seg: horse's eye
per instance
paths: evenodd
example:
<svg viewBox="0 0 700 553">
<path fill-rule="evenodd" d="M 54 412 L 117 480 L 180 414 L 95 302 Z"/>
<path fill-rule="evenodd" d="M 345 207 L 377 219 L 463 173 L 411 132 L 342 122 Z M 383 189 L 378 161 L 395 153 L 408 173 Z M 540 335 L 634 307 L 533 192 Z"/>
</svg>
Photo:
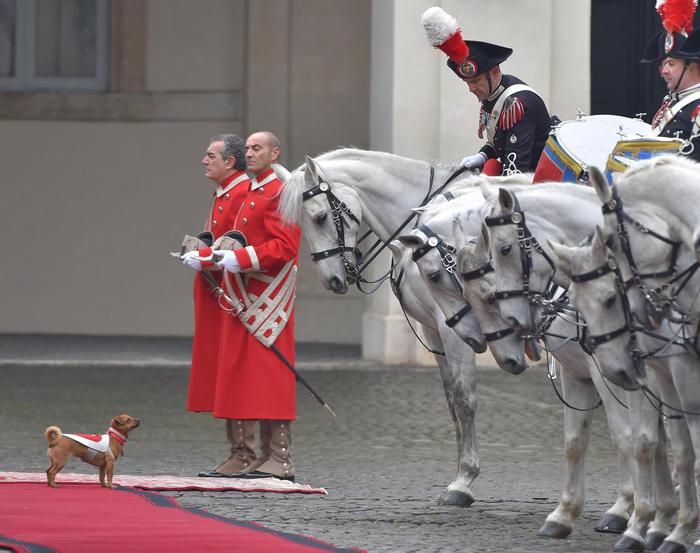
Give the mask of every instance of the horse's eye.
<svg viewBox="0 0 700 553">
<path fill-rule="evenodd" d="M 486 302 L 490 305 L 494 305 L 492 304 L 496 303 L 497 299 L 494 293 L 490 293 L 486 298 Z"/>
<path fill-rule="evenodd" d="M 511 252 L 512 246 L 509 244 L 502 246 L 500 250 L 500 253 L 505 256 L 509 254 Z"/>
<path fill-rule="evenodd" d="M 437 282 L 441 279 L 441 274 L 439 270 L 431 272 L 428 276 L 428 278 L 433 282 Z"/>
<path fill-rule="evenodd" d="M 321 225 L 325 223 L 327 219 L 328 216 L 326 212 L 319 214 L 315 219 L 316 224 Z"/>
<path fill-rule="evenodd" d="M 610 309 L 611 308 L 615 305 L 616 299 L 616 294 L 609 296 L 608 298 L 604 300 L 604 305 L 606 309 Z"/>
</svg>

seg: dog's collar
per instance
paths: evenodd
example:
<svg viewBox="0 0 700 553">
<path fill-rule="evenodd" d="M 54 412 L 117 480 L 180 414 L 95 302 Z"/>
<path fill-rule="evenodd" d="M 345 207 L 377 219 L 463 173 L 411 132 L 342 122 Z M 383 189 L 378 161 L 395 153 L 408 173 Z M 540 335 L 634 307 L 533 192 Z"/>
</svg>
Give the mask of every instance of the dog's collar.
<svg viewBox="0 0 700 553">
<path fill-rule="evenodd" d="M 124 445 L 128 437 L 117 430 L 112 427 L 111 427 L 107 429 L 107 433 L 119 443 L 122 445 Z"/>
</svg>

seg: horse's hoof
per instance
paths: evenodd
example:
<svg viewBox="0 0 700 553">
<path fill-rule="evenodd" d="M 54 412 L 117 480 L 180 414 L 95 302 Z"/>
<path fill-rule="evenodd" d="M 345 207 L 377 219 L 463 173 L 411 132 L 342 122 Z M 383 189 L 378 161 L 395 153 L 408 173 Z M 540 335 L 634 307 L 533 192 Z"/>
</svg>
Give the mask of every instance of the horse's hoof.
<svg viewBox="0 0 700 553">
<path fill-rule="evenodd" d="M 645 537 L 646 545 L 646 549 L 651 550 L 656 550 L 663 542 L 666 539 L 667 535 L 659 532 L 648 532 Z"/>
<path fill-rule="evenodd" d="M 546 521 L 539 530 L 537 534 L 540 537 L 553 538 L 558 539 L 562 539 L 567 537 L 572 533 L 572 528 L 556 522 L 550 521 Z"/>
<path fill-rule="evenodd" d="M 468 493 L 456 490 L 447 490 L 442 493 L 438 500 L 438 505 L 445 505 L 463 507 L 467 507 L 474 503 L 475 499 L 470 493 Z"/>
<path fill-rule="evenodd" d="M 627 527 L 628 521 L 629 520 L 617 515 L 606 514 L 594 528 L 595 531 L 603 533 L 609 533 L 620 534 L 624 532 Z"/>
<path fill-rule="evenodd" d="M 617 552 L 629 551 L 634 552 L 643 552 L 645 548 L 645 543 L 626 536 L 623 536 L 618 540 L 614 546 L 613 550 Z"/>
<path fill-rule="evenodd" d="M 687 548 L 683 545 L 679 543 L 671 541 L 665 541 L 655 550 L 659 553 L 687 553 Z"/>
</svg>

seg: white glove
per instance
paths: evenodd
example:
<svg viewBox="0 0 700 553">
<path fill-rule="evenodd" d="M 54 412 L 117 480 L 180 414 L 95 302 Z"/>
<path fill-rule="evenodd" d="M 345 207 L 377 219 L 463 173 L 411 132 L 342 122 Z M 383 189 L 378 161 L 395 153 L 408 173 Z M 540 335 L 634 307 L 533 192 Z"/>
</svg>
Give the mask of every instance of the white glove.
<svg viewBox="0 0 700 553">
<path fill-rule="evenodd" d="M 230 250 L 214 250 L 213 253 L 216 256 L 220 256 L 221 258 L 216 264 L 221 267 L 232 273 L 240 272 L 241 267 L 236 256 L 234 252 Z"/>
<path fill-rule="evenodd" d="M 488 158 L 482 151 L 477 153 L 463 158 L 459 166 L 470 169 L 482 168 L 484 164 Z"/>
<path fill-rule="evenodd" d="M 198 251 L 194 250 L 184 254 L 179 258 L 182 260 L 183 264 L 197 271 L 201 271 L 202 269 L 201 262 L 198 253 Z"/>
</svg>

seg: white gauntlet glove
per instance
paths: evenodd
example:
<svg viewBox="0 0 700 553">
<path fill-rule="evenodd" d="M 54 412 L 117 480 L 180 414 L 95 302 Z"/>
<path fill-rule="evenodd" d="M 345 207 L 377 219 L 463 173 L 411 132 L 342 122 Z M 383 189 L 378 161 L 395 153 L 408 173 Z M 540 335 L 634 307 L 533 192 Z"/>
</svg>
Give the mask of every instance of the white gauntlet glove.
<svg viewBox="0 0 700 553">
<path fill-rule="evenodd" d="M 222 257 L 216 264 L 218 266 L 225 269 L 230 272 L 234 273 L 239 271 L 240 273 L 241 267 L 236 256 L 234 252 L 230 250 L 214 250 L 213 252 L 214 256 Z"/>
<path fill-rule="evenodd" d="M 481 169 L 488 158 L 482 151 L 477 153 L 463 158 L 459 166 L 469 169 Z"/>
<path fill-rule="evenodd" d="M 201 262 L 199 256 L 199 252 L 195 250 L 184 254 L 179 258 L 182 260 L 183 264 L 197 271 L 201 271 L 202 269 Z"/>
</svg>

